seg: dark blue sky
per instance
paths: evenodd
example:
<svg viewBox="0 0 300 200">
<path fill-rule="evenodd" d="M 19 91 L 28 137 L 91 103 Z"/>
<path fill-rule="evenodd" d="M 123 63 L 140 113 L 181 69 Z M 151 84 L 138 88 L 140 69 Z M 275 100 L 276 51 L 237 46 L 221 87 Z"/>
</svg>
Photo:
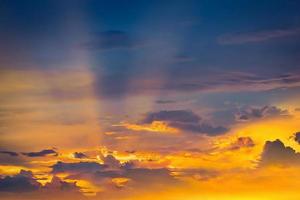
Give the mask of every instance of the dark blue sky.
<svg viewBox="0 0 300 200">
<path fill-rule="evenodd" d="M 136 93 L 166 90 L 171 91 L 189 90 L 196 91 L 218 87 L 225 84 L 241 84 L 241 82 L 249 82 L 273 81 L 281 76 L 288 76 L 287 80 L 279 80 L 280 84 L 287 84 L 297 82 L 299 78 L 289 77 L 299 74 L 300 36 L 300 1 L 114 1 L 9 1 L 2 0 L 0 4 L 1 18 L 0 35 L 1 45 L 0 50 L 1 68 L 37 68 L 42 69 L 71 67 L 84 54 L 89 63 L 89 67 L 95 75 L 95 88 L 102 96 L 113 97 L 119 97 L 131 92 Z M 132 87 L 128 83 L 135 79 L 148 80 L 153 83 L 157 77 L 164 79 L 163 84 L 157 85 L 150 83 L 146 86 L 140 85 Z M 223 77 L 224 73 L 231 74 Z"/>
</svg>

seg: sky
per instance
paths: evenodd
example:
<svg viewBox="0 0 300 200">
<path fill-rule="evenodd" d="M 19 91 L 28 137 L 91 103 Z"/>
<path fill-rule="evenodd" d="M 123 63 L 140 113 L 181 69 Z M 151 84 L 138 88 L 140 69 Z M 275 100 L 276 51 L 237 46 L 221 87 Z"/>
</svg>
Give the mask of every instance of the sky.
<svg viewBox="0 0 300 200">
<path fill-rule="evenodd" d="M 300 1 L 294 0 L 185 0 L 151 0 L 0 0 L 0 199 L 11 200 L 33 200 L 37 199 L 56 200 L 153 200 L 216 200 L 300 200 L 299 188 L 300 177 Z"/>
</svg>

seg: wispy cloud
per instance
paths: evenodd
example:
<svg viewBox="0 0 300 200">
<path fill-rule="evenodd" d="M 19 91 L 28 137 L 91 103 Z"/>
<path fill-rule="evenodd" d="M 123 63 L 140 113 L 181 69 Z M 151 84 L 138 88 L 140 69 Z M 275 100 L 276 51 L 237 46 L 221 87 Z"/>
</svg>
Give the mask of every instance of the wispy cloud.
<svg viewBox="0 0 300 200">
<path fill-rule="evenodd" d="M 137 40 L 131 36 L 126 32 L 119 30 L 107 30 L 109 31 L 104 31 L 97 34 L 94 40 L 92 40 L 82 44 L 81 46 L 88 49 L 93 50 L 106 50 L 124 48 L 131 48 L 135 47 L 139 44 Z"/>
<path fill-rule="evenodd" d="M 300 34 L 300 28 L 292 28 L 290 29 L 281 29 L 267 30 L 252 32 L 239 33 L 231 34 L 227 34 L 223 35 L 218 38 L 218 43 L 222 44 L 223 45 L 240 44 L 249 43 L 254 43 L 261 42 L 273 39 L 286 37 L 298 35 Z"/>
</svg>

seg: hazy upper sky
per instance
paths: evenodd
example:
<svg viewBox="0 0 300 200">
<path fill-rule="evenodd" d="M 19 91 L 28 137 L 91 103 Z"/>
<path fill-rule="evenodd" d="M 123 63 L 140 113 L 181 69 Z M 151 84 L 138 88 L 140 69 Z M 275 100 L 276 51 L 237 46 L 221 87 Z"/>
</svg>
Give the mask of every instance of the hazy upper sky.
<svg viewBox="0 0 300 200">
<path fill-rule="evenodd" d="M 158 1 L 124 0 L 0 0 L 0 199 L 11 200 L 26 199 L 90 199 L 133 200 L 137 199 L 188 200 L 251 200 L 299 200 L 300 127 L 300 0 L 225 0 L 221 1 L 207 0 L 162 0 Z"/>
</svg>

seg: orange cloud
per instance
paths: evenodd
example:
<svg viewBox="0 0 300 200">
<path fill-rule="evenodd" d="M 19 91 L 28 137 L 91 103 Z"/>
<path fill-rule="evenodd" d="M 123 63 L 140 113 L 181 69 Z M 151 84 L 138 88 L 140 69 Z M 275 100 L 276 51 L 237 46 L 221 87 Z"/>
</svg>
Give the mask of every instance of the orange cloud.
<svg viewBox="0 0 300 200">
<path fill-rule="evenodd" d="M 126 123 L 122 123 L 119 125 L 113 125 L 115 126 L 119 126 L 124 127 L 127 129 L 135 131 L 147 131 L 151 132 L 168 133 L 178 133 L 178 129 L 174 128 L 169 126 L 168 123 L 161 121 L 154 121 L 150 124 L 136 124 Z"/>
</svg>

